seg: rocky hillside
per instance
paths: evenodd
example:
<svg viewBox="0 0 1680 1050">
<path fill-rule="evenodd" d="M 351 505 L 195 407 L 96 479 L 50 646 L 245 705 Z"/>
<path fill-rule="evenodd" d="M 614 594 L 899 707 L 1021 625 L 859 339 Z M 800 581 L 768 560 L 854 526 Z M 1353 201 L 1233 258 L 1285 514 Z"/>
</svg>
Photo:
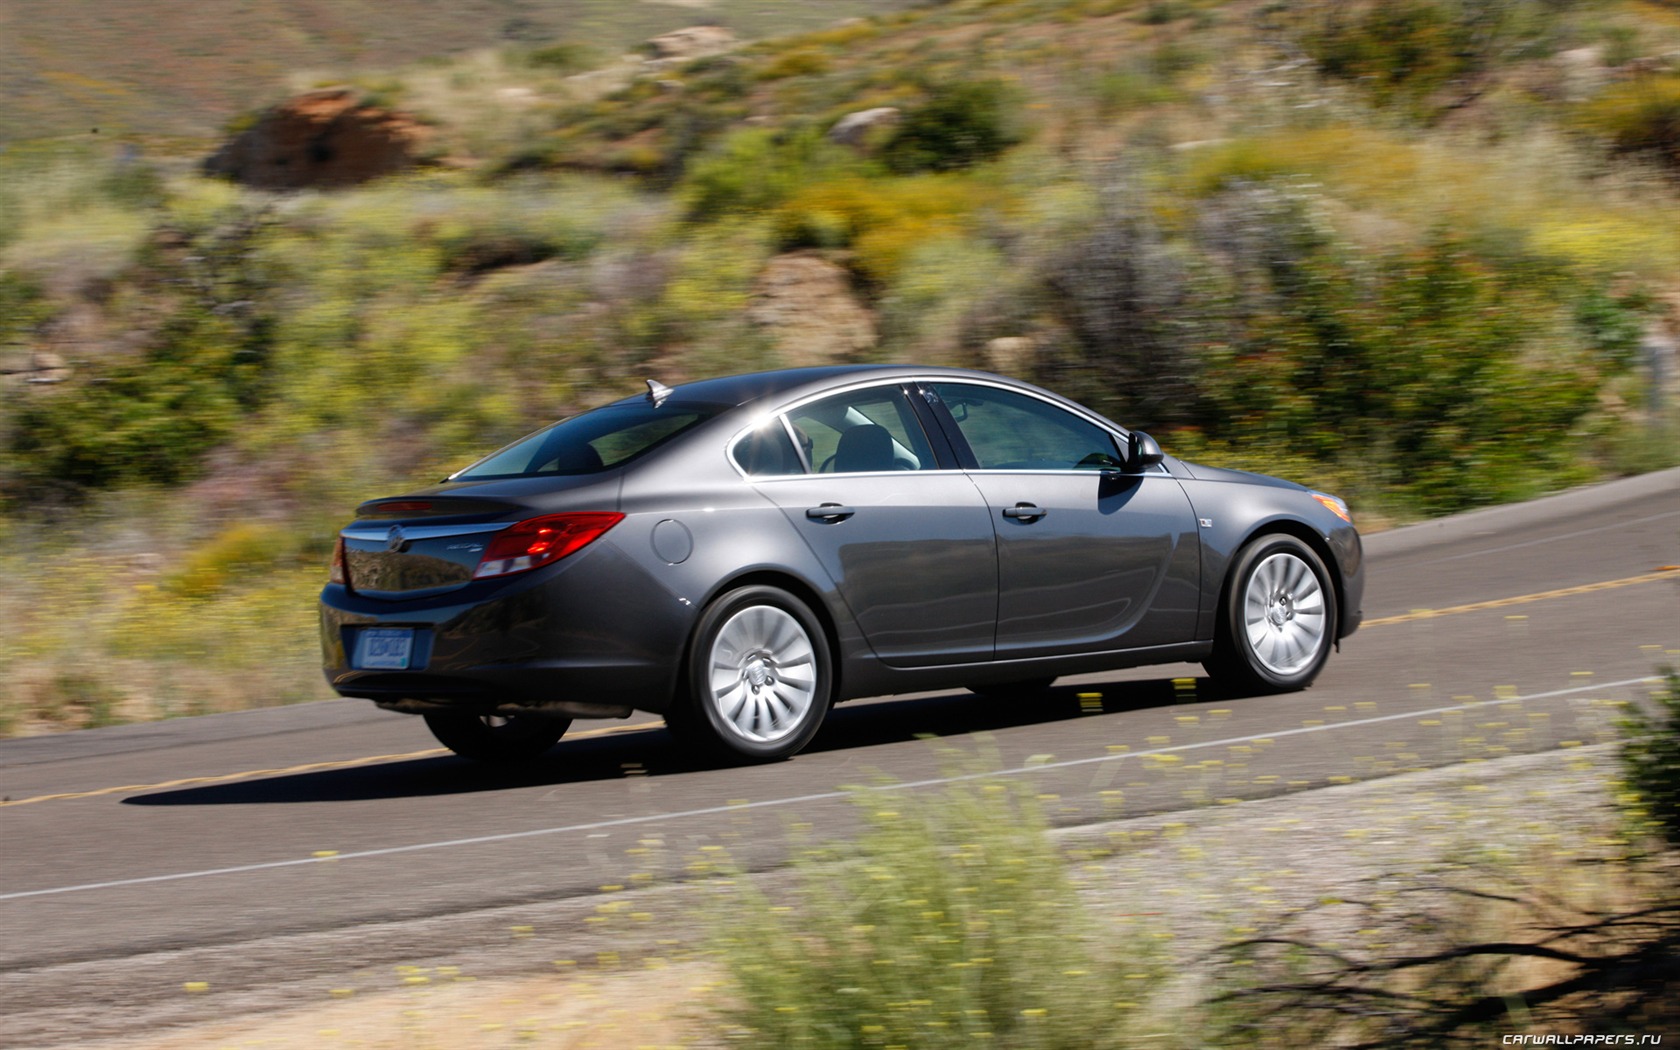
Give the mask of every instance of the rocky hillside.
<svg viewBox="0 0 1680 1050">
<path fill-rule="evenodd" d="M 1673 393 L 1680 322 L 1680 14 L 1657 0 L 929 0 L 835 21 L 858 3 L 476 3 L 454 6 L 490 19 L 624 15 L 612 48 L 566 31 L 411 64 L 339 67 L 330 83 L 250 91 L 224 134 L 191 142 L 108 135 L 9 145 L 0 163 L 0 620 L 25 626 L 0 637 L 0 733 L 319 697 L 311 607 L 332 533 L 359 500 L 434 478 L 540 423 L 641 387 L 782 364 L 887 359 L 986 366 L 1046 383 L 1159 436 L 1170 452 L 1280 474 L 1347 494 L 1363 522 L 1451 511 L 1680 461 Z M 49 49 L 42 7 L 0 0 L 12 27 L 0 45 L 65 56 L 111 32 L 74 4 Z M 323 38 L 372 48 L 375 4 L 243 4 L 344 28 Z M 823 16 L 809 32 L 755 40 L 749 16 L 769 10 Z M 422 5 L 404 37 L 444 39 L 442 5 Z M 205 42 L 203 65 L 180 65 L 171 91 L 197 91 L 191 71 L 234 60 Z M 168 67 L 138 42 L 107 73 Z M 278 56 L 292 38 L 275 22 L 246 36 Z"/>
<path fill-rule="evenodd" d="M 214 134 L 231 119 L 315 80 L 336 81 L 352 70 L 377 70 L 490 48 L 542 49 L 564 43 L 610 58 L 657 34 L 710 20 L 750 39 L 816 28 L 838 19 L 906 8 L 913 0 L 786 0 L 773 4 L 733 0 L 320 0 L 255 0 L 207 5 L 176 0 L 0 0 L 0 81 L 8 104 L 0 110 L 0 140 L 87 134 L 198 138 Z"/>
</svg>

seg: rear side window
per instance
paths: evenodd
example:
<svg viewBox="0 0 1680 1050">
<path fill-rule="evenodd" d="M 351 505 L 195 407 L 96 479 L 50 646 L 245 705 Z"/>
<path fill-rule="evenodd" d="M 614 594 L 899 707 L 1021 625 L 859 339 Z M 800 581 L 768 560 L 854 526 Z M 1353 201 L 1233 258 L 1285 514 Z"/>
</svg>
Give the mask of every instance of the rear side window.
<svg viewBox="0 0 1680 1050">
<path fill-rule="evenodd" d="M 722 406 L 638 403 L 634 402 L 611 405 L 565 420 L 518 441 L 452 476 L 452 480 L 590 474 L 625 464 L 721 412 Z"/>
<path fill-rule="evenodd" d="M 849 473 L 935 469 L 934 456 L 914 412 L 903 393 L 897 386 L 868 388 L 834 395 L 791 411 L 786 415 L 814 470 L 819 473 Z"/>
<path fill-rule="evenodd" d="M 767 476 L 801 474 L 805 472 L 805 467 L 792 442 L 782 418 L 778 416 L 767 421 L 743 437 L 734 450 L 734 458 L 744 472 L 751 476 Z"/>
</svg>

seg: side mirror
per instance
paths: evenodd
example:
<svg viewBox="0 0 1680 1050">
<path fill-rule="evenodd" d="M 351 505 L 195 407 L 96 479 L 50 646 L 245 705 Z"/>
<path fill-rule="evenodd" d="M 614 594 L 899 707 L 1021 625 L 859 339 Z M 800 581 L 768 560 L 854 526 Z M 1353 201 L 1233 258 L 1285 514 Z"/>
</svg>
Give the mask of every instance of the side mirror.
<svg viewBox="0 0 1680 1050">
<path fill-rule="evenodd" d="M 1132 474 L 1141 473 L 1147 469 L 1162 463 L 1164 454 L 1156 441 L 1146 433 L 1134 430 L 1130 432 L 1126 444 L 1124 472 Z"/>
</svg>

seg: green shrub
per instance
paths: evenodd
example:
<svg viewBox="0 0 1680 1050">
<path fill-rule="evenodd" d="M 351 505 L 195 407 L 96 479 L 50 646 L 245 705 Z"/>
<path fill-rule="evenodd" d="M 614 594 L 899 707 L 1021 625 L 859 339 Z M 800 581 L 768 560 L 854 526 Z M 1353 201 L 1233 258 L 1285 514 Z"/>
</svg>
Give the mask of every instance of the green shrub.
<svg viewBox="0 0 1680 1050">
<path fill-rule="evenodd" d="M 1128 68 L 1121 68 L 1098 74 L 1091 83 L 1089 89 L 1095 100 L 1099 112 L 1106 117 L 1124 112 L 1176 100 L 1179 94 L 1171 85 L 1151 72 Z"/>
<path fill-rule="evenodd" d="M 45 320 L 49 312 L 36 283 L 14 272 L 0 270 L 0 350 L 24 343 L 34 326 Z M 0 227 L 0 247 L 5 243 L 5 230 Z"/>
<path fill-rule="evenodd" d="M 179 567 L 169 574 L 161 584 L 162 590 L 175 597 L 200 599 L 217 596 L 238 581 L 259 578 L 297 553 L 298 539 L 285 528 L 275 524 L 245 523 L 228 528 L 193 550 Z"/>
<path fill-rule="evenodd" d="M 1206 196 L 1247 183 L 1259 183 L 1283 179 L 1303 173 L 1309 161 L 1293 150 L 1279 149 L 1276 143 L 1254 138 L 1243 137 L 1195 151 L 1186 164 L 1183 185 L 1190 195 L 1199 197 Z"/>
<path fill-rule="evenodd" d="M 55 389 L 27 399 L 16 411 L 8 443 L 14 459 L 14 484 L 23 491 L 105 488 L 123 484 L 168 485 L 193 477 L 202 455 L 236 434 L 242 413 L 236 394 L 243 368 L 237 358 L 238 343 L 233 326 L 218 317 L 184 319 L 141 359 L 84 371 L 76 377 L 74 389 Z"/>
<path fill-rule="evenodd" d="M 1643 828 L 1659 835 L 1672 845 L 1680 846 L 1680 674 L 1668 669 L 1663 688 L 1651 694 L 1656 708 L 1654 713 L 1637 706 L 1631 707 L 1619 724 L 1623 741 L 1620 758 L 1627 789 L 1626 799 L 1632 816 Z"/>
<path fill-rule="evenodd" d="M 925 102 L 906 111 L 901 124 L 881 148 L 881 160 L 895 173 L 959 170 L 996 157 L 1024 139 L 1019 125 L 1016 94 L 1000 80 L 950 82 L 934 88 Z"/>
<path fill-rule="evenodd" d="M 561 111 L 561 123 L 546 148 L 525 150 L 532 162 L 590 170 L 625 172 L 655 177 L 661 188 L 668 188 L 683 173 L 687 164 L 750 112 L 740 97 L 744 93 L 739 62 L 722 66 L 695 81 L 694 88 L 672 95 L 648 77 L 634 80 L 627 87 L 595 103 Z"/>
<path fill-rule="evenodd" d="M 604 57 L 600 51 L 588 44 L 577 42 L 560 42 L 529 51 L 523 56 L 525 63 L 533 68 L 545 70 L 567 75 L 579 73 L 594 69 L 603 64 Z"/>
<path fill-rule="evenodd" d="M 1191 5 L 1180 0 L 1151 0 L 1139 18 L 1140 22 L 1147 25 L 1162 25 L 1193 16 L 1196 12 Z"/>
<path fill-rule="evenodd" d="M 1090 232 L 1067 245 L 1044 269 L 1044 293 L 1070 343 L 1041 363 L 1042 378 L 1056 388 L 1134 426 L 1147 429 L 1190 424 L 1198 418 L 1197 351 L 1203 334 L 1185 254 L 1167 241 L 1161 227 L 1145 209 L 1111 202 Z"/>
<path fill-rule="evenodd" d="M 1036 802 L 1021 784 L 960 782 L 935 800 L 871 791 L 858 794 L 869 825 L 856 844 L 807 853 L 798 866 L 803 877 L 792 900 L 778 904 L 744 883 L 731 889 L 714 940 L 735 985 L 733 1019 L 756 1045 L 809 1048 L 862 1046 L 1072 1048 L 1130 1046 L 1140 1034 L 1127 1024 L 1159 975 L 1141 936 L 1103 945 L 1067 878 L 1067 865 L 1048 839 Z"/>
<path fill-rule="evenodd" d="M 1314 8 L 1298 38 L 1323 75 L 1355 83 L 1364 88 L 1378 106 L 1409 107 L 1423 117 L 1434 112 L 1428 97 L 1448 86 L 1485 73 L 1501 60 L 1524 53 L 1549 23 L 1545 18 L 1528 18 L 1525 1 L 1489 3 L 1484 0 L 1379 0 L 1362 4 L 1330 3 Z"/>
<path fill-rule="evenodd" d="M 683 69 L 689 94 L 705 102 L 726 103 L 741 99 L 752 91 L 755 81 L 747 64 L 734 55 L 726 54 L 701 58 L 687 64 Z"/>
<path fill-rule="evenodd" d="M 1424 509 L 1437 513 L 1523 498 L 1591 477 L 1585 428 L 1604 384 L 1630 366 L 1629 339 L 1645 304 L 1640 296 L 1612 297 L 1599 283 L 1533 260 L 1485 258 L 1451 235 L 1440 235 L 1424 246 L 1370 259 L 1356 257 L 1285 211 L 1244 234 L 1254 255 L 1218 279 L 1226 291 L 1203 288 L 1213 299 L 1193 312 L 1223 319 L 1223 331 L 1201 350 L 1200 388 L 1208 411 L 1202 422 L 1211 437 L 1270 444 L 1329 464 L 1360 457 Z"/>
<path fill-rule="evenodd" d="M 92 672 L 67 670 L 60 673 L 51 684 L 51 691 L 58 701 L 57 705 L 46 711 L 38 713 L 53 721 L 67 724 L 76 728 L 95 728 L 119 724 L 117 709 L 122 699 L 120 691 L 104 676 Z"/>
<path fill-rule="evenodd" d="M 113 281 L 113 303 L 141 303 L 135 320 L 147 338 L 143 350 L 129 354 L 111 354 L 77 365 L 75 375 L 62 385 L 31 392 L 18 402 L 4 443 L 12 455 L 6 465 L 8 496 L 30 491 L 79 492 L 125 485 L 168 485 L 194 477 L 202 455 L 238 434 L 245 417 L 270 395 L 274 318 L 269 308 L 273 277 L 258 258 L 270 219 L 265 209 L 234 206 L 192 213 L 192 225 L 169 225 Z"/>
<path fill-rule="evenodd" d="M 1640 31 L 1636 26 L 1611 24 L 1603 26 L 1598 30 L 1599 42 L 1603 49 L 1603 65 L 1613 68 L 1623 66 L 1648 53 L 1645 49 Z"/>
<path fill-rule="evenodd" d="M 834 64 L 825 51 L 812 47 L 800 47 L 779 54 L 758 72 L 759 80 L 771 81 L 793 77 L 818 75 L 829 71 Z"/>
<path fill-rule="evenodd" d="M 896 280 L 913 250 L 940 237 L 965 234 L 979 211 L 1004 205 L 994 190 L 957 174 L 928 174 L 899 179 L 845 178 L 814 184 L 791 197 L 773 214 L 773 228 L 778 248 L 784 251 L 811 247 L 852 249 L 854 267 L 866 280 L 883 287 Z"/>
<path fill-rule="evenodd" d="M 164 180 L 155 167 L 136 156 L 128 156 L 113 162 L 99 182 L 99 192 L 110 201 L 132 208 L 150 208 L 162 205 L 167 197 Z"/>
<path fill-rule="evenodd" d="M 1156 47 L 1149 55 L 1148 64 L 1149 71 L 1162 80 L 1169 83 L 1197 67 L 1205 58 L 1199 50 L 1184 43 L 1175 41 L 1166 41 Z"/>
<path fill-rule="evenodd" d="M 930 361 L 925 352 L 960 341 L 963 316 L 989 302 L 1012 276 L 1007 256 L 985 238 L 951 231 L 915 246 L 907 253 L 897 279 L 881 293 L 879 312 L 882 341 L 898 357 L 908 353 L 911 360 Z"/>
<path fill-rule="evenodd" d="M 1635 475 L 1680 466 L 1680 412 L 1671 411 L 1664 417 L 1649 419 L 1634 418 L 1618 420 L 1603 436 L 1600 457 L 1610 472 L 1619 475 Z"/>
<path fill-rule="evenodd" d="M 1423 93 L 1435 88 L 1460 71 L 1459 45 L 1450 16 L 1445 6 L 1432 0 L 1397 0 L 1363 5 L 1325 5 L 1321 19 L 1305 36 L 1305 43 L 1323 75 L 1367 84 L 1380 105 L 1394 100 L 1398 95 Z"/>
<path fill-rule="evenodd" d="M 1672 168 L 1680 169 L 1680 76 L 1644 77 L 1612 87 L 1583 106 L 1576 119 L 1578 125 L 1608 140 L 1616 151 L 1648 154 Z"/>
<path fill-rule="evenodd" d="M 786 130 L 748 128 L 728 135 L 692 163 L 677 193 L 687 215 L 694 220 L 711 221 L 732 213 L 754 213 L 776 208 L 802 187 L 843 174 L 860 166 L 850 152 L 828 142 L 816 128 L 803 127 Z"/>
<path fill-rule="evenodd" d="M 575 260 L 588 256 L 604 238 L 595 215 L 572 215 L 552 201 L 552 189 L 548 195 L 508 188 L 497 193 L 480 196 L 464 194 L 454 213 L 427 224 L 416 232 L 416 241 L 430 240 L 436 246 L 439 265 L 448 272 L 461 275 L 476 275 L 507 266 L 527 265 L 555 258 Z"/>
</svg>

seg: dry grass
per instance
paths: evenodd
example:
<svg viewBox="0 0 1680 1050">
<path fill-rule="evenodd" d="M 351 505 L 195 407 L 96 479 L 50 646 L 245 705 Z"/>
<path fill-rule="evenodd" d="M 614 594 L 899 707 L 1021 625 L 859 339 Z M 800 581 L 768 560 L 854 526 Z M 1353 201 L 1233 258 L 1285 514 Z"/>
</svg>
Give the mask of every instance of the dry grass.
<svg viewBox="0 0 1680 1050">
<path fill-rule="evenodd" d="M 81 134 L 208 137 L 240 112 L 271 103 L 285 93 L 297 69 L 316 69 L 319 77 L 342 82 L 356 74 L 489 47 L 536 46 L 562 39 L 588 42 L 614 55 L 651 36 L 709 18 L 719 19 L 747 38 L 818 28 L 843 18 L 903 9 L 910 0 L 799 0 L 768 5 L 744 0 L 715 0 L 701 7 L 662 3 L 624 3 L 619 0 L 551 0 L 513 5 L 496 0 L 470 0 L 442 5 L 425 0 L 335 0 L 331 4 L 261 0 L 229 6 L 206 18 L 200 5 L 173 0 L 142 3 L 63 4 L 50 0 L 0 0 L 0 63 L 13 77 L 0 123 L 0 139 Z"/>
<path fill-rule="evenodd" d="M 453 967 L 394 967 L 380 978 L 382 986 L 358 991 L 340 989 L 328 1003 L 250 1018 L 210 1023 L 139 1039 L 87 1044 L 86 1050 L 262 1050 L 308 1047 L 323 1050 L 495 1050 L 536 1045 L 557 1050 L 623 1050 L 627 1047 L 692 1047 L 708 1040 L 707 1004 L 715 999 L 721 981 L 716 964 L 708 960 L 652 965 L 641 971 L 598 971 L 513 979 L 480 980 Z M 205 994 L 183 988 L 183 994 Z"/>
<path fill-rule="evenodd" d="M 1614 181 L 1594 178 L 1588 153 L 1554 131 L 1542 129 L 1494 145 L 1448 135 L 1422 137 L 1402 131 L 1340 123 L 1310 128 L 1279 128 L 1187 151 L 1183 176 L 1192 192 L 1210 193 L 1237 180 L 1303 180 L 1356 215 L 1385 217 L 1374 244 L 1392 244 L 1396 233 L 1414 240 L 1442 228 L 1470 230 L 1495 239 L 1522 238 L 1535 252 L 1594 269 L 1619 268 L 1650 278 L 1673 273 L 1680 265 L 1680 206 L 1661 183 L 1632 169 Z M 1450 195 L 1421 192 L 1425 187 L 1451 187 Z"/>
</svg>

